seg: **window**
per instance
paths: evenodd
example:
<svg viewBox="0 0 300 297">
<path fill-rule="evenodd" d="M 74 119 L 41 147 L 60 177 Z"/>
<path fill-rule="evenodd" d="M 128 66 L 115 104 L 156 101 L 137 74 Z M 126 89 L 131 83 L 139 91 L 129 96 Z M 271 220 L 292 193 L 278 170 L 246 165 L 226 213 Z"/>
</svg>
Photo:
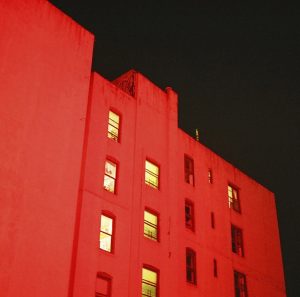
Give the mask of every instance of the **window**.
<svg viewBox="0 0 300 297">
<path fill-rule="evenodd" d="M 229 208 L 231 208 L 240 213 L 241 212 L 240 207 L 240 205 L 238 191 L 237 189 L 230 185 L 228 185 L 228 196 Z"/>
<path fill-rule="evenodd" d="M 184 163 L 185 181 L 188 183 L 192 185 L 194 185 L 194 160 L 189 157 L 185 155 L 184 158 Z"/>
<path fill-rule="evenodd" d="M 111 217 L 104 214 L 101 215 L 100 224 L 100 249 L 111 253 L 112 252 L 113 238 L 114 219 Z"/>
<path fill-rule="evenodd" d="M 234 272 L 234 281 L 235 293 L 235 297 L 246 297 L 248 296 L 247 291 L 246 280 L 246 276 L 242 273 L 235 271 Z"/>
<path fill-rule="evenodd" d="M 213 182 L 213 174 L 211 169 L 209 169 L 208 172 L 208 181 L 211 185 Z"/>
<path fill-rule="evenodd" d="M 108 129 L 108 135 L 107 133 L 108 138 L 113 139 L 113 140 L 118 142 L 119 140 L 119 131 L 120 117 L 119 115 L 115 113 L 110 110 L 109 112 Z"/>
<path fill-rule="evenodd" d="M 143 267 L 142 272 L 142 296 L 151 297 L 157 297 L 158 295 L 158 274 L 156 271 Z"/>
<path fill-rule="evenodd" d="M 159 167 L 153 163 L 147 160 L 145 162 L 145 183 L 150 186 L 156 189 L 160 188 L 159 187 Z"/>
<path fill-rule="evenodd" d="M 186 228 L 190 229 L 190 230 L 194 231 L 195 227 L 194 216 L 194 206 L 193 202 L 189 201 L 190 200 L 185 200 L 185 224 Z"/>
<path fill-rule="evenodd" d="M 215 229 L 215 219 L 214 212 L 211 212 L 211 225 L 212 229 Z"/>
<path fill-rule="evenodd" d="M 214 274 L 213 272 L 215 278 L 216 277 L 218 276 L 217 265 L 217 260 L 215 259 L 213 259 L 213 270 Z"/>
<path fill-rule="evenodd" d="M 147 210 L 145 210 L 144 213 L 144 236 L 155 241 L 158 241 L 158 216 L 155 214 Z"/>
<path fill-rule="evenodd" d="M 186 248 L 186 278 L 187 282 L 194 284 L 196 284 L 196 254 L 192 249 L 188 248 Z"/>
<path fill-rule="evenodd" d="M 116 187 L 116 182 L 117 168 L 117 164 L 109 160 L 106 160 L 105 163 L 105 167 L 104 182 L 103 187 L 104 185 L 104 189 L 110 192 L 115 193 Z"/>
<path fill-rule="evenodd" d="M 244 256 L 243 243 L 243 234 L 241 229 L 233 225 L 231 225 L 232 246 L 232 251 L 238 255 L 240 256 Z"/>
<path fill-rule="evenodd" d="M 100 271 L 97 275 L 96 284 L 96 289 L 95 296 L 98 297 L 110 297 L 111 295 L 111 278 L 108 274 L 101 272 Z"/>
</svg>

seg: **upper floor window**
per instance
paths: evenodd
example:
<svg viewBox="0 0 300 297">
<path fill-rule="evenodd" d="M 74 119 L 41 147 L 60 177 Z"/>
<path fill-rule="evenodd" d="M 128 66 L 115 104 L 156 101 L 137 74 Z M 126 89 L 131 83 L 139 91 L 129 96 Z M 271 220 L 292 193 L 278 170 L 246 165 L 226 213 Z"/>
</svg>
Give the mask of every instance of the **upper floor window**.
<svg viewBox="0 0 300 297">
<path fill-rule="evenodd" d="M 194 284 L 198 283 L 197 282 L 196 277 L 196 254 L 192 249 L 188 248 L 186 248 L 186 278 L 187 282 Z"/>
<path fill-rule="evenodd" d="M 145 162 L 145 183 L 150 186 L 156 189 L 160 188 L 159 187 L 159 167 L 153 163 L 147 160 Z"/>
<path fill-rule="evenodd" d="M 238 189 L 230 185 L 228 185 L 228 196 L 229 208 L 231 208 L 240 213 L 241 211 L 240 207 L 239 194 Z"/>
<path fill-rule="evenodd" d="M 108 215 L 102 214 L 100 220 L 100 249 L 111 253 L 113 249 L 113 245 L 114 219 Z"/>
<path fill-rule="evenodd" d="M 214 277 L 218 277 L 217 262 L 217 260 L 215 259 L 213 259 L 213 271 Z"/>
<path fill-rule="evenodd" d="M 234 281 L 235 293 L 235 297 L 247 297 L 248 295 L 247 293 L 246 278 L 245 274 L 235 271 L 234 272 Z"/>
<path fill-rule="evenodd" d="M 208 172 L 208 181 L 211 185 L 213 182 L 213 174 L 211 169 L 209 169 Z"/>
<path fill-rule="evenodd" d="M 190 200 L 185 200 L 185 224 L 186 228 L 191 229 L 193 232 L 195 228 L 194 211 L 194 206 L 193 202 L 189 201 Z"/>
<path fill-rule="evenodd" d="M 152 212 L 148 211 L 150 210 L 145 210 L 144 213 L 144 236 L 155 241 L 158 241 L 158 216 Z"/>
<path fill-rule="evenodd" d="M 105 190 L 109 191 L 110 192 L 115 193 L 116 187 L 117 168 L 117 164 L 107 159 L 105 162 L 105 168 L 104 181 L 103 185 Z"/>
<path fill-rule="evenodd" d="M 149 268 L 143 267 L 142 272 L 142 296 L 149 297 L 157 297 L 158 295 L 158 274 L 156 271 L 148 269 Z"/>
<path fill-rule="evenodd" d="M 188 183 L 192 185 L 194 185 L 194 160 L 186 155 L 184 157 L 184 165 L 185 181 Z"/>
<path fill-rule="evenodd" d="M 108 274 L 101 272 L 100 271 L 97 275 L 96 284 L 96 288 L 95 297 L 110 297 L 111 295 L 111 278 Z"/>
<path fill-rule="evenodd" d="M 243 241 L 243 233 L 241 229 L 233 225 L 231 225 L 231 229 L 232 245 L 232 251 L 240 256 L 244 256 Z"/>
<path fill-rule="evenodd" d="M 108 135 L 107 133 L 108 138 L 112 139 L 116 141 L 119 141 L 119 130 L 120 120 L 120 116 L 114 112 L 110 110 L 109 113 L 108 130 Z"/>
<path fill-rule="evenodd" d="M 212 229 L 215 229 L 215 217 L 214 212 L 211 212 L 211 225 Z"/>
</svg>

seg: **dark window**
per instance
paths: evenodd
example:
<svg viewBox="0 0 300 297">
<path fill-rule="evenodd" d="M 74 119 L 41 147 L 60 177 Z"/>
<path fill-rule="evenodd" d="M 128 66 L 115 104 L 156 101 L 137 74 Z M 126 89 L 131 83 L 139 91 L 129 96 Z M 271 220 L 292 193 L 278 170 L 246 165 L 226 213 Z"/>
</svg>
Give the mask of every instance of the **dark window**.
<svg viewBox="0 0 300 297">
<path fill-rule="evenodd" d="M 217 262 L 215 258 L 213 261 L 213 267 L 214 277 L 217 277 L 218 275 L 217 266 Z"/>
<path fill-rule="evenodd" d="M 142 272 L 142 296 L 149 297 L 157 297 L 158 295 L 158 272 L 147 267 L 143 267 Z"/>
<path fill-rule="evenodd" d="M 231 225 L 232 246 L 232 251 L 237 254 L 241 256 L 244 256 L 243 241 L 243 234 L 241 229 L 233 225 Z"/>
<path fill-rule="evenodd" d="M 211 226 L 214 230 L 215 226 L 215 219 L 214 212 L 211 212 Z"/>
<path fill-rule="evenodd" d="M 234 279 L 235 293 L 235 297 L 246 297 L 248 296 L 247 291 L 246 280 L 246 276 L 242 273 L 235 271 L 234 272 Z"/>
<path fill-rule="evenodd" d="M 95 296 L 98 297 L 110 297 L 111 295 L 111 278 L 108 274 L 100 272 L 100 273 L 97 274 L 96 285 Z"/>
<path fill-rule="evenodd" d="M 195 230 L 194 213 L 194 206 L 193 202 L 189 201 L 190 200 L 185 200 L 185 222 L 186 228 L 188 228 L 192 230 L 193 231 Z"/>
<path fill-rule="evenodd" d="M 196 277 L 196 254 L 192 249 L 188 248 L 186 248 L 186 278 L 187 282 L 194 284 L 198 283 L 197 282 Z"/>
<path fill-rule="evenodd" d="M 144 236 L 155 241 L 158 241 L 158 215 L 146 209 L 144 212 Z"/>
<path fill-rule="evenodd" d="M 213 174 L 211 169 L 209 169 L 208 172 L 208 181 L 211 185 L 213 182 Z"/>
<path fill-rule="evenodd" d="M 228 198 L 229 208 L 231 208 L 236 211 L 240 213 L 241 211 L 239 198 L 239 194 L 238 189 L 230 185 L 228 185 Z"/>
<path fill-rule="evenodd" d="M 194 185 L 194 163 L 193 159 L 185 155 L 184 158 L 184 163 L 185 181 L 188 183 L 192 185 Z"/>
</svg>

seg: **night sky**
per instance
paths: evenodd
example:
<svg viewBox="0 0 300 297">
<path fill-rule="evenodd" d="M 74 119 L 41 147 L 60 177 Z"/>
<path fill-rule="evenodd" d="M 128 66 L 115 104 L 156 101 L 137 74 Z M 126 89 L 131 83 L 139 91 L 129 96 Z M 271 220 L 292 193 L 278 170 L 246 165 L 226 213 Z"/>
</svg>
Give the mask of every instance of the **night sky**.
<svg viewBox="0 0 300 297">
<path fill-rule="evenodd" d="M 133 68 L 142 73 L 162 89 L 170 85 L 179 95 L 179 127 L 193 136 L 196 127 L 200 132 L 200 141 L 224 158 L 275 193 L 276 199 L 288 297 L 300 297 L 299 263 L 300 253 L 299 219 L 300 199 L 298 189 L 300 168 L 299 164 L 300 146 L 299 136 L 300 118 L 300 8 L 289 6 L 287 1 L 277 5 L 274 1 L 262 1 L 258 4 L 252 1 L 209 1 L 199 0 L 173 1 L 172 6 L 155 1 L 96 1 L 89 5 L 84 1 L 51 0 L 51 2 L 95 35 L 93 70 L 110 80 Z"/>
</svg>

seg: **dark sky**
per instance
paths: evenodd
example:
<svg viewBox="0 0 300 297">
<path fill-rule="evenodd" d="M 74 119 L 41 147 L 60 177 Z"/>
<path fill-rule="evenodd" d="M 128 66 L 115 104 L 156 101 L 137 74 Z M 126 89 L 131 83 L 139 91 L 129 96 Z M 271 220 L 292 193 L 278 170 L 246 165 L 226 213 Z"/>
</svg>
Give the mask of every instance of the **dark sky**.
<svg viewBox="0 0 300 297">
<path fill-rule="evenodd" d="M 170 85 L 179 95 L 179 126 L 193 136 L 195 128 L 199 128 L 201 142 L 246 173 L 273 191 L 276 197 L 288 297 L 300 297 L 300 236 L 299 232 L 300 200 L 298 188 L 300 184 L 299 175 L 300 168 L 299 164 L 300 146 L 299 136 L 300 116 L 300 9 L 282 0 L 281 6 L 274 1 L 269 2 L 262 0 L 259 4 L 249 0 L 237 1 L 186 0 L 168 5 L 163 1 L 94 1 L 93 5 L 83 1 L 52 0 L 51 2 L 95 35 L 96 41 L 94 51 L 93 69 L 110 80 L 132 68 L 138 70 L 163 89 Z"/>
</svg>

